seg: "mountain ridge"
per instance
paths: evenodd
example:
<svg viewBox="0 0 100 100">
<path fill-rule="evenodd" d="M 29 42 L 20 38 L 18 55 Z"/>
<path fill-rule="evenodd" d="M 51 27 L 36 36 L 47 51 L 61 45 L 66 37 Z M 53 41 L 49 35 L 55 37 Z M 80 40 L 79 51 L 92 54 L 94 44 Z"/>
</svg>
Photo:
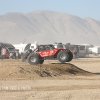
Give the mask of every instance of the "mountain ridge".
<svg viewBox="0 0 100 100">
<path fill-rule="evenodd" d="M 71 15 L 63 12 L 45 11 L 34 11 L 26 14 L 20 13 L 9 13 L 0 16 L 0 33 L 1 37 L 0 38 L 1 42 L 6 42 L 14 44 L 15 43 L 22 43 L 25 37 L 27 43 L 31 42 L 32 43 L 36 41 L 40 44 L 47 43 L 61 42 L 64 43 L 81 44 L 86 43 L 90 44 L 99 45 L 100 39 L 100 21 L 88 17 L 86 18 L 81 18 L 77 16 Z"/>
</svg>

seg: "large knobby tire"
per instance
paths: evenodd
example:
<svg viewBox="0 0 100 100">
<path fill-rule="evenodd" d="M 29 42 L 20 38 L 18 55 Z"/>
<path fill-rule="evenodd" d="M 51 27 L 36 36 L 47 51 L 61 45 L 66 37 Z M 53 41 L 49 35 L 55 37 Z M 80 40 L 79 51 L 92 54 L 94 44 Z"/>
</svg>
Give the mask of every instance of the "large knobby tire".
<svg viewBox="0 0 100 100">
<path fill-rule="evenodd" d="M 68 62 L 69 62 L 73 59 L 73 55 L 72 52 L 69 51 L 68 54 L 69 54 L 69 58 Z"/>
<path fill-rule="evenodd" d="M 38 64 L 39 62 L 39 56 L 36 54 L 30 54 L 28 58 L 28 63 L 32 65 L 33 64 Z"/>
<path fill-rule="evenodd" d="M 69 60 L 69 55 L 67 51 L 60 51 L 57 56 L 57 59 L 62 63 L 68 62 Z"/>
</svg>

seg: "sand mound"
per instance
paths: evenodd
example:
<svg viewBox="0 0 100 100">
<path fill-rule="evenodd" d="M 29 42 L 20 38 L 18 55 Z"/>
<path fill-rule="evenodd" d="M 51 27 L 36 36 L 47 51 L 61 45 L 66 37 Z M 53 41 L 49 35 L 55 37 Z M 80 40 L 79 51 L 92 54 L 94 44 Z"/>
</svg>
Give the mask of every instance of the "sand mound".
<svg viewBox="0 0 100 100">
<path fill-rule="evenodd" d="M 81 69 L 74 65 L 69 63 L 62 64 L 60 63 L 42 64 L 43 65 L 37 64 L 39 65 L 29 65 L 29 64 L 25 62 L 26 63 L 23 63 L 19 60 L 4 60 L 0 62 L 0 76 L 1 80 L 3 78 L 13 78 L 17 79 L 15 78 L 20 79 L 32 79 L 42 77 L 58 77 L 64 75 L 91 75 L 93 74 L 89 72 Z"/>
<path fill-rule="evenodd" d="M 41 70 L 40 71 L 38 70 L 36 71 L 38 74 L 41 73 L 40 76 L 44 77 L 45 76 L 52 76 L 50 77 L 55 76 L 68 75 L 92 75 L 92 73 L 81 69 L 72 64 L 68 63 L 62 64 L 58 63 L 60 64 L 54 63 L 50 64 L 39 65 L 39 66 Z"/>
</svg>

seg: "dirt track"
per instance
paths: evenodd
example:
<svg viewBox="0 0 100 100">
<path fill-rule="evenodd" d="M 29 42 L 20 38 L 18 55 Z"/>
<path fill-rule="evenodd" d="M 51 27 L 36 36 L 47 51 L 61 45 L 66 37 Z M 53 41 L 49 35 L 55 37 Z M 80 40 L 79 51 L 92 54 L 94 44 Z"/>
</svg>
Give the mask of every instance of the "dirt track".
<svg viewBox="0 0 100 100">
<path fill-rule="evenodd" d="M 0 100 L 79 100 L 100 100 L 100 74 L 99 76 L 100 70 L 100 58 L 86 58 L 84 59 L 80 59 L 71 61 L 70 63 L 62 64 L 55 60 L 56 61 L 51 61 L 49 60 L 45 61 L 43 65 L 29 65 L 27 62 L 23 63 L 22 64 L 21 60 L 14 60 L 10 59 L 6 60 L 0 60 Z"/>
</svg>

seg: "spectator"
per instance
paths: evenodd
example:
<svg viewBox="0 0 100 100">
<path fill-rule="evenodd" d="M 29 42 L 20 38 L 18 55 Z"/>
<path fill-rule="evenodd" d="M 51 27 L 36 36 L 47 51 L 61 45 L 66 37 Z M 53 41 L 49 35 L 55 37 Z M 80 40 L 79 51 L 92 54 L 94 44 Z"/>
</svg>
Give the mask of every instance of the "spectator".
<svg viewBox="0 0 100 100">
<path fill-rule="evenodd" d="M 6 48 L 3 47 L 1 50 L 1 59 L 5 59 L 6 52 Z"/>
<path fill-rule="evenodd" d="M 75 60 L 77 57 L 77 52 L 75 50 L 74 55 Z"/>
<path fill-rule="evenodd" d="M 13 52 L 13 56 L 15 60 L 16 58 L 16 52 Z"/>
<path fill-rule="evenodd" d="M 13 54 L 14 53 L 10 52 L 9 58 L 12 58 L 13 60 Z"/>
<path fill-rule="evenodd" d="M 17 49 L 16 54 L 16 59 L 19 59 L 19 51 Z"/>
</svg>

